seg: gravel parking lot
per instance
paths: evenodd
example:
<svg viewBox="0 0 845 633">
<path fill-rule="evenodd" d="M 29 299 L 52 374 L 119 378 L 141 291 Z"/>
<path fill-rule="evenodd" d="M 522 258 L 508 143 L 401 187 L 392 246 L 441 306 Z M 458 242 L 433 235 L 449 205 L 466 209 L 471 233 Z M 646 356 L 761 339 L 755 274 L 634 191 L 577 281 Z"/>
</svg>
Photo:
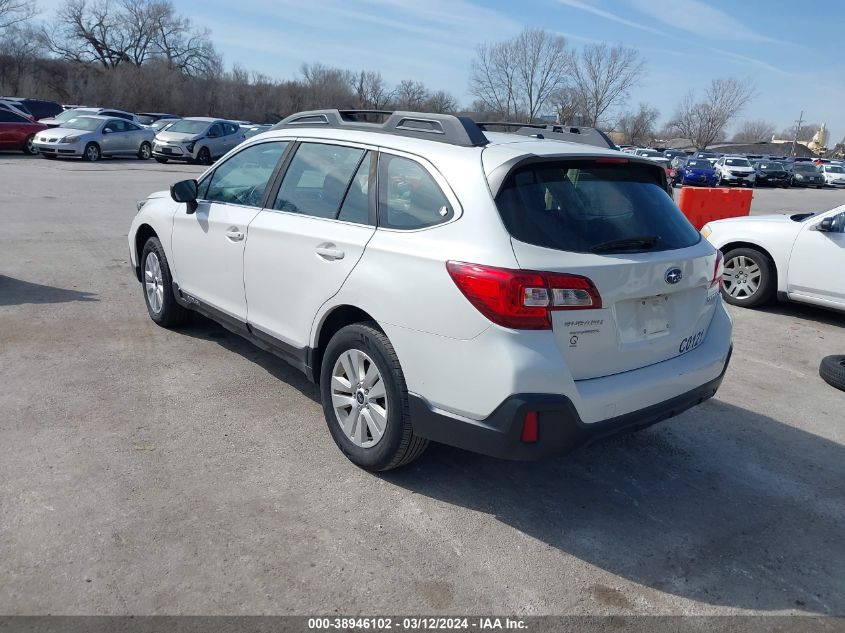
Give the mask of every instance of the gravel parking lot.
<svg viewBox="0 0 845 633">
<path fill-rule="evenodd" d="M 289 366 L 205 319 L 180 332 L 157 328 L 147 316 L 139 285 L 130 274 L 126 233 L 138 199 L 202 168 L 126 160 L 86 164 L 0 154 L 0 447 L 0 614 L 258 614 L 317 613 L 718 614 L 764 612 L 845 614 L 845 395 L 823 383 L 816 372 L 822 355 L 845 352 L 845 316 L 809 307 L 778 305 L 759 311 L 730 310 L 735 320 L 733 360 L 717 399 L 638 434 L 604 441 L 562 459 L 533 464 L 503 462 L 436 445 L 408 469 L 377 476 L 358 470 L 336 449 L 325 426 L 315 387 Z M 845 191 L 755 190 L 754 213 L 823 210 L 845 203 Z"/>
</svg>

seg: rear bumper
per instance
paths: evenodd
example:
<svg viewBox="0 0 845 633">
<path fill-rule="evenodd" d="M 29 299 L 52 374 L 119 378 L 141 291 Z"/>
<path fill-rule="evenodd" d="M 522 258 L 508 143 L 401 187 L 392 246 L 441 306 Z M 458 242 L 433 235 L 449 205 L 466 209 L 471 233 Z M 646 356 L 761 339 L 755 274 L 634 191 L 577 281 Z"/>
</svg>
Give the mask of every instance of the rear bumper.
<svg viewBox="0 0 845 633">
<path fill-rule="evenodd" d="M 715 395 L 727 369 L 732 352 L 732 346 L 727 355 L 721 373 L 714 379 L 682 394 L 659 403 L 622 415 L 594 423 L 584 423 L 571 400 L 567 396 L 556 394 L 519 394 L 510 396 L 484 420 L 469 420 L 435 409 L 422 397 L 410 393 L 410 415 L 415 434 L 433 441 L 500 458 L 518 460 L 536 460 L 565 453 L 602 438 L 643 428 L 677 415 Z M 539 412 L 539 438 L 536 443 L 521 442 L 522 422 L 527 411 Z"/>
</svg>

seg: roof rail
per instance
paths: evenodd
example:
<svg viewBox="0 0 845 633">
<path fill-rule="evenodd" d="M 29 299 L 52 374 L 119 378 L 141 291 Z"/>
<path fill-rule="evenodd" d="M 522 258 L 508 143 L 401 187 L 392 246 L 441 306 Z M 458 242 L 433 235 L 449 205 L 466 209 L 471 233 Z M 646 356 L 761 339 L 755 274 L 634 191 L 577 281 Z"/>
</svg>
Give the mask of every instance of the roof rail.
<svg viewBox="0 0 845 633">
<path fill-rule="evenodd" d="M 289 116 L 273 126 L 273 130 L 301 127 L 321 127 L 385 133 L 429 140 L 467 147 L 481 147 L 490 143 L 481 129 L 471 118 L 453 115 L 402 111 L 324 109 L 301 112 Z"/>
<path fill-rule="evenodd" d="M 601 130 L 597 128 L 556 124 L 540 124 L 509 122 L 478 122 L 477 126 L 485 131 L 495 131 L 487 129 L 491 127 L 518 128 L 509 133 L 546 139 L 560 140 L 619 150 L 616 144 Z"/>
</svg>

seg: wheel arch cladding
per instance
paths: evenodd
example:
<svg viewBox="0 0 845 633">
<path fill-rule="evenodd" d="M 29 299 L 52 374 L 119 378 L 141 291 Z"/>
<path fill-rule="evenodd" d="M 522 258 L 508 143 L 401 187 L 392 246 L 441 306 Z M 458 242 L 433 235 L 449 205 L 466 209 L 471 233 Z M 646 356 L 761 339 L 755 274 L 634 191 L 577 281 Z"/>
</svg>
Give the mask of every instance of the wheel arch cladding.
<svg viewBox="0 0 845 633">
<path fill-rule="evenodd" d="M 356 323 L 370 322 L 378 331 L 383 331 L 374 318 L 363 310 L 351 305 L 341 305 L 334 308 L 325 315 L 318 327 L 318 332 L 316 338 L 316 344 L 311 353 L 310 365 L 313 369 L 313 381 L 319 384 L 323 354 L 329 342 L 336 332 L 349 325 Z"/>
<path fill-rule="evenodd" d="M 135 252 L 137 265 L 136 268 L 136 275 L 141 282 L 141 262 L 140 260 L 143 249 L 148 239 L 152 237 L 158 237 L 154 229 L 148 224 L 141 224 L 137 229 L 134 242 L 135 244 Z"/>
</svg>

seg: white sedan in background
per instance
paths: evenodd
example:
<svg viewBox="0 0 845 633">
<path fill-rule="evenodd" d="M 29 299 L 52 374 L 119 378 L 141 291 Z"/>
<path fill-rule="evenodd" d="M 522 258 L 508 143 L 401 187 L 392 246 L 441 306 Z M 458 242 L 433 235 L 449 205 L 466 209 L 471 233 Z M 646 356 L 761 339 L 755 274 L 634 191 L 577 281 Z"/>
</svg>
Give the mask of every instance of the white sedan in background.
<svg viewBox="0 0 845 633">
<path fill-rule="evenodd" d="M 845 205 L 819 214 L 807 213 L 787 215 L 753 216 L 714 221 L 705 225 L 700 232 L 724 254 L 723 297 L 730 304 L 747 307 L 759 306 L 774 298 L 809 303 L 845 312 L 845 209 Z"/>
<path fill-rule="evenodd" d="M 845 187 L 845 170 L 841 165 L 831 164 L 822 164 L 820 170 L 823 174 L 826 186 L 837 187 Z"/>
</svg>

